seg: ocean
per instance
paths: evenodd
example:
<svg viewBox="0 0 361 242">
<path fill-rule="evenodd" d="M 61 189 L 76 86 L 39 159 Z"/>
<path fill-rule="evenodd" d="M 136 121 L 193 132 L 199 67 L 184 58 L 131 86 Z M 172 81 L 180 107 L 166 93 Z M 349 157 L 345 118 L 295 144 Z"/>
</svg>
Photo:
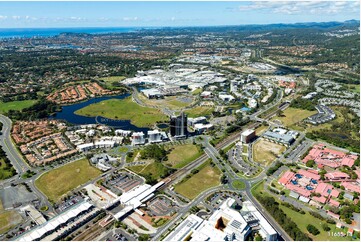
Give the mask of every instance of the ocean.
<svg viewBox="0 0 361 242">
<path fill-rule="evenodd" d="M 79 27 L 77 28 L 0 28 L 0 38 L 29 38 L 38 36 L 45 37 L 49 37 L 57 35 L 61 33 L 82 33 L 93 34 L 116 33 L 125 33 L 138 31 L 145 28 L 138 28 L 116 27 Z"/>
</svg>

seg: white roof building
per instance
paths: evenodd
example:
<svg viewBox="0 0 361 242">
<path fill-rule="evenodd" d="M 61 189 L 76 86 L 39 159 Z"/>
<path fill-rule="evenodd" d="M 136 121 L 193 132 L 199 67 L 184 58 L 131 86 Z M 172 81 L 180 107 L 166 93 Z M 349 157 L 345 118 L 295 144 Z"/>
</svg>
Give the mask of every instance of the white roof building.
<svg viewBox="0 0 361 242">
<path fill-rule="evenodd" d="M 155 143 L 162 142 L 162 133 L 157 130 L 152 130 L 148 131 L 148 139 L 150 143 Z"/>
<path fill-rule="evenodd" d="M 62 213 L 56 216 L 47 222 L 35 227 L 29 231 L 23 234 L 19 237 L 14 240 L 19 241 L 25 241 L 23 242 L 30 241 L 39 240 L 44 237 L 48 233 L 50 233 L 65 224 L 66 224 L 72 219 L 76 217 L 83 212 L 87 211 L 89 208 L 93 207 L 93 205 L 86 201 L 84 201 L 80 203 L 75 205 L 69 209 Z"/>
<path fill-rule="evenodd" d="M 138 145 L 145 144 L 145 142 L 144 133 L 142 132 L 134 132 L 132 135 L 132 145 L 135 146 L 133 145 Z"/>
<path fill-rule="evenodd" d="M 255 227 L 259 226 L 259 232 L 263 238 L 269 241 L 276 240 L 277 238 L 277 233 L 258 211 L 251 202 L 247 201 L 243 203 L 243 208 L 241 212 L 231 208 L 235 201 L 233 198 L 228 198 L 211 216 L 208 220 L 203 220 L 195 215 L 191 215 L 185 220 L 171 233 L 163 241 L 240 241 L 244 241 Z"/>
<path fill-rule="evenodd" d="M 221 94 L 218 96 L 222 101 L 229 102 L 235 100 L 235 99 L 232 95 L 226 94 Z"/>
</svg>

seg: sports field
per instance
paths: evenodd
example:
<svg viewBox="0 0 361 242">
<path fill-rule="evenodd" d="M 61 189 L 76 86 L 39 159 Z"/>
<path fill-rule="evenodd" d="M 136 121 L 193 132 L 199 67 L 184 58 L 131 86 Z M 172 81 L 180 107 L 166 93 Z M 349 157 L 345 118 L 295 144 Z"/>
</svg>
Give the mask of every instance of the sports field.
<svg viewBox="0 0 361 242">
<path fill-rule="evenodd" d="M 37 102 L 37 100 L 25 100 L 23 101 L 19 101 L 5 102 L 5 103 L 0 101 L 0 114 L 2 114 L 7 112 L 10 110 L 21 110 L 25 108 L 27 108 L 31 106 Z"/>
<path fill-rule="evenodd" d="M 182 145 L 178 145 L 171 148 L 172 149 L 168 156 L 167 166 L 168 164 L 174 168 L 181 168 L 188 164 L 202 155 L 203 151 L 199 150 L 199 149 L 196 145 L 190 144 L 186 144 Z"/>
<path fill-rule="evenodd" d="M 45 173 L 36 180 L 35 183 L 36 187 L 46 195 L 50 200 L 54 202 L 58 201 L 61 197 L 63 195 L 82 184 L 97 177 L 101 174 L 101 171 L 90 165 L 87 159 L 82 159 L 70 163 Z"/>
<path fill-rule="evenodd" d="M 158 121 L 163 121 L 168 120 L 168 117 L 163 114 L 160 110 L 152 108 L 147 107 L 143 107 L 132 101 L 130 97 L 122 100 L 116 99 L 111 99 L 103 101 L 98 103 L 92 104 L 88 106 L 78 110 L 75 113 L 79 115 L 91 117 L 100 116 L 107 118 L 113 119 L 124 120 L 130 120 L 132 124 L 141 127 L 150 127 L 154 125 Z"/>
<path fill-rule="evenodd" d="M 200 168 L 199 172 L 193 175 L 188 179 L 175 185 L 174 190 L 178 193 L 190 199 L 194 199 L 196 197 L 202 192 L 212 187 L 214 187 L 220 184 L 220 180 L 221 172 L 216 167 L 212 167 L 208 162 L 204 165 L 201 166 L 204 168 Z"/>
</svg>

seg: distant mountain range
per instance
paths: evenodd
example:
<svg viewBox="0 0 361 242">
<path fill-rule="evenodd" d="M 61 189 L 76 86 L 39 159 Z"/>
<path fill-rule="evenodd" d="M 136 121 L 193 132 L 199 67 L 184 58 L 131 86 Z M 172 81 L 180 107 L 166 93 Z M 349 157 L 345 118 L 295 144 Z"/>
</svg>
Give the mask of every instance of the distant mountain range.
<svg viewBox="0 0 361 242">
<path fill-rule="evenodd" d="M 355 28 L 360 27 L 360 20 L 346 20 L 348 21 L 340 22 L 335 21 L 327 22 L 309 22 L 299 23 L 287 24 L 283 23 L 273 24 L 256 24 L 238 25 L 216 26 L 192 27 L 170 27 L 158 28 L 161 29 L 175 29 L 173 30 L 180 29 L 200 29 L 207 30 L 211 29 L 213 30 L 226 30 L 224 29 L 231 30 L 240 31 L 244 30 L 253 31 L 272 30 L 281 29 L 306 29 L 315 28 L 324 29 L 342 27 L 351 28 Z"/>
</svg>

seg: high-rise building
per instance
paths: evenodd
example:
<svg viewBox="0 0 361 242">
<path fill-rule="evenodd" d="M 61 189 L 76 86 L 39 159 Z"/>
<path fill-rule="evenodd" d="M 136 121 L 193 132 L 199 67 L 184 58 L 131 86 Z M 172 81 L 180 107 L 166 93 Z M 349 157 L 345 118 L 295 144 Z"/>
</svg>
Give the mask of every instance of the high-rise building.
<svg viewBox="0 0 361 242">
<path fill-rule="evenodd" d="M 188 133 L 187 128 L 187 115 L 182 112 L 179 116 L 172 116 L 170 119 L 170 133 L 172 137 L 179 138 L 183 138 L 187 137 Z"/>
<path fill-rule="evenodd" d="M 241 142 L 246 143 L 250 143 L 256 136 L 255 130 L 249 129 L 245 130 L 245 131 L 241 133 L 241 137 L 240 138 Z"/>
</svg>

